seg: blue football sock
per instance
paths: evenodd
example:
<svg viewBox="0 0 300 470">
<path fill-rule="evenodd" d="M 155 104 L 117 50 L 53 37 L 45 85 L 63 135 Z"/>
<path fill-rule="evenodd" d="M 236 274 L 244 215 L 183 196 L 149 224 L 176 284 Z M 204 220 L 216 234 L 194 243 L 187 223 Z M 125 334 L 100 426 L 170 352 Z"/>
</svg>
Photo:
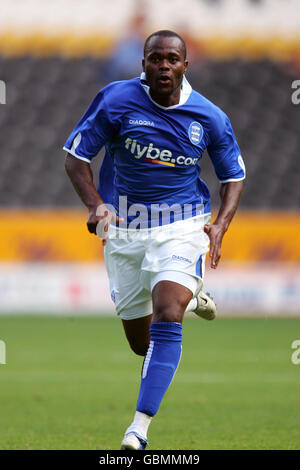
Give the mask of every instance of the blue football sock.
<svg viewBox="0 0 300 470">
<path fill-rule="evenodd" d="M 141 383 L 136 410 L 151 416 L 155 415 L 160 405 L 162 399 L 172 380 L 178 366 L 181 357 L 182 329 L 182 324 L 171 322 L 157 322 L 150 325 L 150 344 L 144 362 L 142 373 Z"/>
</svg>

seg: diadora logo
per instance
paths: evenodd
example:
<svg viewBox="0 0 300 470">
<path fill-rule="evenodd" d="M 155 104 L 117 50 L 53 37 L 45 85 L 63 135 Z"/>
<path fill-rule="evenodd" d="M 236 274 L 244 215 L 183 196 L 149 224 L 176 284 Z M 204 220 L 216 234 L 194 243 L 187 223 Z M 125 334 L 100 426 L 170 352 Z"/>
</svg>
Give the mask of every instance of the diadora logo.
<svg viewBox="0 0 300 470">
<path fill-rule="evenodd" d="M 129 124 L 134 125 L 144 126 L 148 126 L 155 127 L 155 125 L 153 121 L 146 120 L 140 119 L 129 119 Z"/>
<path fill-rule="evenodd" d="M 201 142 L 203 135 L 203 128 L 201 124 L 197 122 L 192 122 L 189 127 L 188 132 L 189 138 L 192 143 L 192 144 L 197 145 Z"/>
<path fill-rule="evenodd" d="M 153 143 L 151 143 L 147 146 L 143 146 L 137 143 L 137 141 L 130 138 L 127 138 L 125 142 L 125 148 L 129 150 L 137 160 L 143 158 L 145 162 L 150 162 L 158 164 L 162 164 L 170 166 L 175 166 L 175 164 L 188 166 L 190 165 L 194 165 L 198 162 L 198 158 L 186 157 L 182 155 L 175 157 L 174 158 L 171 150 L 165 149 L 160 149 L 156 147 L 155 148 Z"/>
<path fill-rule="evenodd" d="M 189 259 L 181 256 L 173 255 L 172 256 L 172 260 L 178 261 L 182 261 L 192 264 L 192 261 Z"/>
</svg>

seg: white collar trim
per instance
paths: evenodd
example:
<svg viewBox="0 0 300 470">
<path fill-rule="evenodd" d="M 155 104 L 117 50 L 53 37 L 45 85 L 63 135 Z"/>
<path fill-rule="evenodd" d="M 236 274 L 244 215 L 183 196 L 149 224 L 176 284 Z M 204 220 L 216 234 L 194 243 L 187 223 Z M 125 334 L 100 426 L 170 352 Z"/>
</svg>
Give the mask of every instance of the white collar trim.
<svg viewBox="0 0 300 470">
<path fill-rule="evenodd" d="M 185 104 L 189 97 L 192 91 L 192 87 L 191 87 L 184 74 L 181 87 L 180 100 L 178 104 L 167 107 L 163 106 L 159 104 L 155 101 L 152 98 L 150 94 L 150 88 L 147 84 L 143 83 L 141 83 L 141 85 L 153 103 L 160 108 L 167 110 L 176 108 Z M 146 81 L 145 71 L 144 73 L 143 71 L 140 77 L 141 81 Z"/>
</svg>

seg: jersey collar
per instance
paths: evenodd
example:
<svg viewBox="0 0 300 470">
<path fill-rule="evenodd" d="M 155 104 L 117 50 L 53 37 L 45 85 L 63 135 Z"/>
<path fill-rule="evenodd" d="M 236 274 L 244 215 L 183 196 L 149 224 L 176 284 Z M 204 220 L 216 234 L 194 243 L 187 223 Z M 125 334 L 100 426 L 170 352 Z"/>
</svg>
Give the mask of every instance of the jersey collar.
<svg viewBox="0 0 300 470">
<path fill-rule="evenodd" d="M 153 103 L 160 108 L 167 110 L 176 108 L 185 104 L 189 97 L 192 91 L 192 87 L 191 86 L 184 75 L 183 74 L 183 79 L 181 87 L 180 100 L 178 104 L 167 107 L 163 106 L 159 104 L 153 100 L 150 94 L 150 88 L 147 84 L 146 79 L 145 72 L 142 72 L 141 77 L 140 75 L 141 85 Z"/>
</svg>

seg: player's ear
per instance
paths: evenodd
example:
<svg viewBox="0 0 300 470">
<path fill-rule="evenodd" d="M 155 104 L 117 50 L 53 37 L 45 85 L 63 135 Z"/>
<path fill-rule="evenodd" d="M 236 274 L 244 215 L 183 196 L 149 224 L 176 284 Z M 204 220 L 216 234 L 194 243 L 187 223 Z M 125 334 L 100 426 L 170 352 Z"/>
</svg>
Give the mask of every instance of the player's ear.
<svg viewBox="0 0 300 470">
<path fill-rule="evenodd" d="M 146 60 L 142 59 L 142 64 L 143 72 L 145 72 L 145 61 Z"/>
<path fill-rule="evenodd" d="M 186 59 L 184 62 L 184 75 L 186 73 L 188 66 L 188 62 Z"/>
</svg>

